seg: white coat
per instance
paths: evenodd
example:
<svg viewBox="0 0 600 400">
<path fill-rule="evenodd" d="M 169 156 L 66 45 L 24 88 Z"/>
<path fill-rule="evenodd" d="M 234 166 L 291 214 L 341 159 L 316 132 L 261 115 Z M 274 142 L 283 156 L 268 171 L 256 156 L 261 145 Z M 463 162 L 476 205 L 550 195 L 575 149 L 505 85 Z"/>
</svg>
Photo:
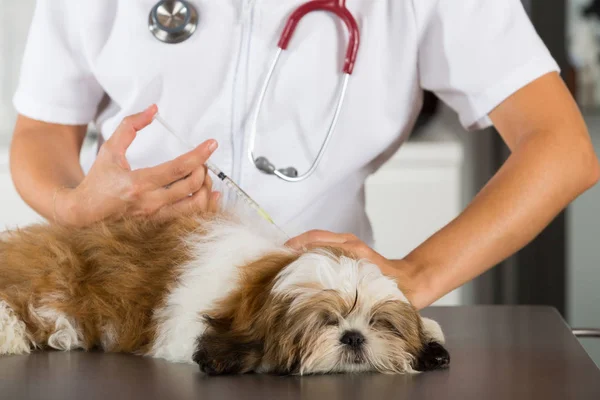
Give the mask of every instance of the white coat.
<svg viewBox="0 0 600 400">
<path fill-rule="evenodd" d="M 211 159 L 255 198 L 291 236 L 314 228 L 353 233 L 369 243 L 373 237 L 365 210 L 363 187 L 365 180 L 407 139 L 420 109 L 423 89 L 430 90 L 457 112 L 465 129 L 484 128 L 491 124 L 487 114 L 515 91 L 558 67 L 533 28 L 519 0 L 347 0 L 347 6 L 360 24 L 361 42 L 357 63 L 348 88 L 348 96 L 328 151 L 315 174 L 303 183 L 287 183 L 258 171 L 246 156 L 248 117 L 276 48 L 285 19 L 305 0 L 191 0 L 200 15 L 198 29 L 189 40 L 176 45 L 159 42 L 148 30 L 148 15 L 156 0 L 38 0 L 14 104 L 19 112 L 34 119 L 63 124 L 84 124 L 95 122 L 104 138 L 108 138 L 124 117 L 157 103 L 162 116 L 188 141 L 197 144 L 209 138 L 218 139 L 220 147 Z M 256 155 L 266 155 L 279 167 L 295 166 L 301 173 L 309 167 L 322 143 L 333 111 L 346 45 L 346 27 L 326 12 L 307 15 L 299 26 L 289 48 L 283 56 L 266 99 L 257 134 Z M 186 150 L 156 122 L 140 133 L 127 153 L 132 168 L 148 167 L 172 159 Z"/>
</svg>

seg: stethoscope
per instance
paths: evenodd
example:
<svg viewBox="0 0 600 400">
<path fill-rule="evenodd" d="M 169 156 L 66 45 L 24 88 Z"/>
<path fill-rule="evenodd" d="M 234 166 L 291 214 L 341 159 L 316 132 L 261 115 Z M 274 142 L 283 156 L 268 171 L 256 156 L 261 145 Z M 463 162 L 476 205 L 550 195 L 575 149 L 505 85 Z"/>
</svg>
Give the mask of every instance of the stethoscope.
<svg viewBox="0 0 600 400">
<path fill-rule="evenodd" d="M 288 19 L 278 44 L 278 49 L 274 58 L 270 65 L 255 107 L 250 118 L 248 156 L 251 162 L 263 173 L 274 175 L 287 182 L 297 182 L 305 180 L 314 173 L 322 158 L 335 130 L 342 107 L 346 96 L 349 78 L 353 71 L 359 47 L 360 36 L 357 22 L 346 6 L 346 0 L 312 0 L 297 8 Z M 298 24 L 303 17 L 313 11 L 327 11 L 334 14 L 344 21 L 349 31 L 349 44 L 346 53 L 341 85 L 337 95 L 337 103 L 324 141 L 314 161 L 305 173 L 299 175 L 297 169 L 293 167 L 279 169 L 264 156 L 255 157 L 254 153 L 257 125 L 261 109 L 273 75 L 283 50 L 286 50 Z M 183 0 L 161 0 L 151 9 L 149 17 L 149 29 L 158 40 L 171 44 L 183 42 L 193 35 L 198 25 L 198 12 L 190 2 Z"/>
</svg>

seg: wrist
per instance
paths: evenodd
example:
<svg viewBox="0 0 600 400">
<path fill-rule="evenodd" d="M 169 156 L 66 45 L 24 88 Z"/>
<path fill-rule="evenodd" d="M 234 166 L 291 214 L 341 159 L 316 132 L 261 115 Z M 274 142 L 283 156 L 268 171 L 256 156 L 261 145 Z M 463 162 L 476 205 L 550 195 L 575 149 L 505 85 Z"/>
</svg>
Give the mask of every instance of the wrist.
<svg viewBox="0 0 600 400">
<path fill-rule="evenodd" d="M 53 222 L 59 225 L 72 226 L 79 226 L 83 224 L 79 214 L 79 203 L 76 198 L 76 189 L 63 186 L 56 189 L 53 200 Z"/>
<path fill-rule="evenodd" d="M 431 269 L 427 265 L 423 265 L 412 260 L 406 258 L 404 259 L 391 261 L 394 271 L 392 275 L 395 279 L 399 287 L 413 306 L 419 310 L 428 306 L 437 300 L 436 294 L 437 292 L 434 279 L 435 275 L 431 273 Z"/>
</svg>

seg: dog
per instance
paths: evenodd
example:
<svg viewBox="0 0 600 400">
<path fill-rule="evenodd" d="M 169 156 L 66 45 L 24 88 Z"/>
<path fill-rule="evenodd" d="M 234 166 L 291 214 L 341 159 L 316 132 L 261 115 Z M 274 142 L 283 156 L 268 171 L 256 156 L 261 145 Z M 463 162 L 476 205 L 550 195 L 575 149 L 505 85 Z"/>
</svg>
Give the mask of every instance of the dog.
<svg viewBox="0 0 600 400">
<path fill-rule="evenodd" d="M 26 354 L 36 349 L 75 350 L 99 349 L 106 352 L 123 352 L 181 363 L 197 363 L 203 372 L 210 375 L 256 373 L 298 375 L 373 371 L 383 373 L 413 373 L 448 367 L 450 359 L 439 323 L 421 316 L 408 301 L 394 280 L 383 275 L 375 265 L 333 248 L 294 251 L 286 247 L 281 237 L 264 232 L 232 215 L 221 212 L 179 218 L 167 221 L 129 220 L 101 223 L 78 229 L 51 224 L 40 224 L 0 234 L 0 355 Z"/>
</svg>

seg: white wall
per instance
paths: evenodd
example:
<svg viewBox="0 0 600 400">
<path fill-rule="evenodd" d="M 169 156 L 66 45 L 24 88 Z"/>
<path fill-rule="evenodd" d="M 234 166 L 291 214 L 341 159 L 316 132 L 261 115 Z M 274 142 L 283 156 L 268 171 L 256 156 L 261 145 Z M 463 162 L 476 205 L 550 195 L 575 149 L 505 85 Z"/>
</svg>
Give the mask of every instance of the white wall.
<svg viewBox="0 0 600 400">
<path fill-rule="evenodd" d="M 17 1 L 2 1 L 2 12 L 0 12 L 0 143 L 7 143 L 13 128 L 14 122 L 16 115 L 12 105 L 12 96 L 16 88 L 20 65 L 35 2 L 34 0 L 19 0 Z"/>
<path fill-rule="evenodd" d="M 2 11 L 0 15 L 0 199 L 1 203 L 0 212 L 0 231 L 7 227 L 39 220 L 37 214 L 24 204 L 16 192 L 10 178 L 8 164 L 8 146 L 14 125 L 16 113 L 12 105 L 12 97 L 16 88 L 22 56 L 33 11 L 35 0 L 20 0 L 16 1 L 2 1 Z"/>
</svg>

